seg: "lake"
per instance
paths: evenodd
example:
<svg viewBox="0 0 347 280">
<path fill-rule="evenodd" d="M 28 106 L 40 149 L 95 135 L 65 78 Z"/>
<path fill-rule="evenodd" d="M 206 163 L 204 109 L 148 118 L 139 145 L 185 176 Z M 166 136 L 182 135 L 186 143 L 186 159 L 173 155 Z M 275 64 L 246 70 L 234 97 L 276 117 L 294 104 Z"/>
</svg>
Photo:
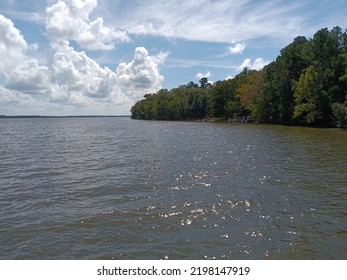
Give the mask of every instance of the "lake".
<svg viewBox="0 0 347 280">
<path fill-rule="evenodd" d="M 321 129 L 251 124 L 140 121 L 127 118 L 106 118 L 42 118 L 0 119 L 0 259 L 295 259 L 347 259 L 347 130 Z"/>
</svg>

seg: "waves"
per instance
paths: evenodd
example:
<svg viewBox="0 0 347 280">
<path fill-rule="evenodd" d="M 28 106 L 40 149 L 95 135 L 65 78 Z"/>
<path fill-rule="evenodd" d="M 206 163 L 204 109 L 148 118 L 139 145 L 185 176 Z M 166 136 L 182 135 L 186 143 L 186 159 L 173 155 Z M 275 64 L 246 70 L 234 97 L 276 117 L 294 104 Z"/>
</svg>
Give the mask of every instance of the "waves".
<svg viewBox="0 0 347 280">
<path fill-rule="evenodd" d="M 2 214 L 0 218 L 0 259 L 265 259 L 346 258 L 346 246 L 344 242 L 346 221 L 346 172 L 347 155 L 345 148 L 346 134 L 327 130 L 323 139 L 319 130 L 266 126 L 201 123 L 159 122 L 134 121 L 126 118 L 71 118 L 67 119 L 5 119 L 0 122 L 2 136 L 0 140 L 1 171 L 0 200 Z"/>
</svg>

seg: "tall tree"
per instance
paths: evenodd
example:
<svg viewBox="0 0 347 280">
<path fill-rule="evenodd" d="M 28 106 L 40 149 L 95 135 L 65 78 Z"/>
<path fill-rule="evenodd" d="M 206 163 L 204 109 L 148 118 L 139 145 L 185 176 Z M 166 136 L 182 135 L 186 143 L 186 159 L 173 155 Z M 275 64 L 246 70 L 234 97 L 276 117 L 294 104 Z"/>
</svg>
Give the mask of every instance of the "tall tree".
<svg viewBox="0 0 347 280">
<path fill-rule="evenodd" d="M 322 90 L 325 91 L 329 98 L 330 102 L 344 101 L 343 95 L 341 93 L 339 86 L 339 80 L 342 74 L 342 66 L 339 57 L 340 52 L 341 48 L 342 38 L 342 32 L 340 27 L 336 27 L 330 31 L 326 28 L 322 29 L 315 33 L 313 38 L 311 42 L 312 60 L 311 64 L 314 65 L 318 73 L 320 82 L 322 87 Z"/>
<path fill-rule="evenodd" d="M 294 119 L 300 123 L 306 125 L 313 125 L 324 124 L 327 116 L 324 115 L 324 108 L 327 102 L 324 93 L 321 88 L 319 73 L 316 70 L 314 66 L 310 66 L 307 70 L 303 72 L 295 88 L 294 96 L 295 100 Z"/>
<path fill-rule="evenodd" d="M 257 109 L 257 105 L 261 96 L 261 89 L 263 73 L 262 71 L 253 71 L 249 73 L 249 74 L 245 83 L 238 87 L 237 93 L 240 103 L 240 109 L 242 115 L 250 115 L 254 118 L 257 119 L 258 114 Z"/>
<path fill-rule="evenodd" d="M 303 36 L 297 36 L 293 42 L 281 50 L 281 56 L 284 62 L 285 67 L 288 71 L 289 78 L 293 86 L 295 81 L 298 81 L 300 77 L 303 70 L 307 68 L 310 64 L 309 57 L 305 53 L 306 47 L 309 41 Z"/>
<path fill-rule="evenodd" d="M 257 105 L 263 107 L 258 109 L 260 121 L 274 123 L 288 123 L 290 122 L 293 110 L 293 96 L 291 88 L 291 83 L 289 78 L 288 71 L 285 66 L 285 62 L 280 55 L 276 60 L 276 61 L 266 66 L 264 69 L 262 89 L 262 101 Z"/>
</svg>

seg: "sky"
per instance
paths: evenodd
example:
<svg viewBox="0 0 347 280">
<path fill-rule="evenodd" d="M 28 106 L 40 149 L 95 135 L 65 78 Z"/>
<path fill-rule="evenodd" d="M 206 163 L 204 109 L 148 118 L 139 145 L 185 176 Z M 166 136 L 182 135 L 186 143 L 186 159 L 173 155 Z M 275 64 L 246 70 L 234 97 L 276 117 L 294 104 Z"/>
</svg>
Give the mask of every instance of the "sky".
<svg viewBox="0 0 347 280">
<path fill-rule="evenodd" d="M 204 76 L 211 82 L 233 78 L 245 67 L 258 70 L 276 59 L 282 49 L 298 36 L 310 38 L 321 28 L 340 26 L 344 31 L 347 27 L 347 0 L 164 0 L 35 0 L 0 0 L 0 115 L 129 115 L 131 106 L 146 94 L 155 92 L 162 88 L 170 89 L 192 81 L 196 83 Z"/>
</svg>

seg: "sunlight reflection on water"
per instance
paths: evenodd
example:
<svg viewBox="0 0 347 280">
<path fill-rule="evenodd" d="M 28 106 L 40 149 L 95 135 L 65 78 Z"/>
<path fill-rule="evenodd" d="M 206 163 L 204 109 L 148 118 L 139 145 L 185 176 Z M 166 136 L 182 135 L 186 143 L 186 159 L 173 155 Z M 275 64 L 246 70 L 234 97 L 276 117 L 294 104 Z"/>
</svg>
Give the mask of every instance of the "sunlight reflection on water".
<svg viewBox="0 0 347 280">
<path fill-rule="evenodd" d="M 0 200 L 2 212 L 0 219 L 0 258 L 5 259 L 172 259 L 336 259 L 346 258 L 347 198 L 347 135 L 345 131 L 269 126 L 179 122 L 157 122 L 135 121 L 125 118 L 72 118 L 68 119 L 5 119 L 0 121 L 1 137 L 0 141 L 1 171 Z"/>
</svg>

